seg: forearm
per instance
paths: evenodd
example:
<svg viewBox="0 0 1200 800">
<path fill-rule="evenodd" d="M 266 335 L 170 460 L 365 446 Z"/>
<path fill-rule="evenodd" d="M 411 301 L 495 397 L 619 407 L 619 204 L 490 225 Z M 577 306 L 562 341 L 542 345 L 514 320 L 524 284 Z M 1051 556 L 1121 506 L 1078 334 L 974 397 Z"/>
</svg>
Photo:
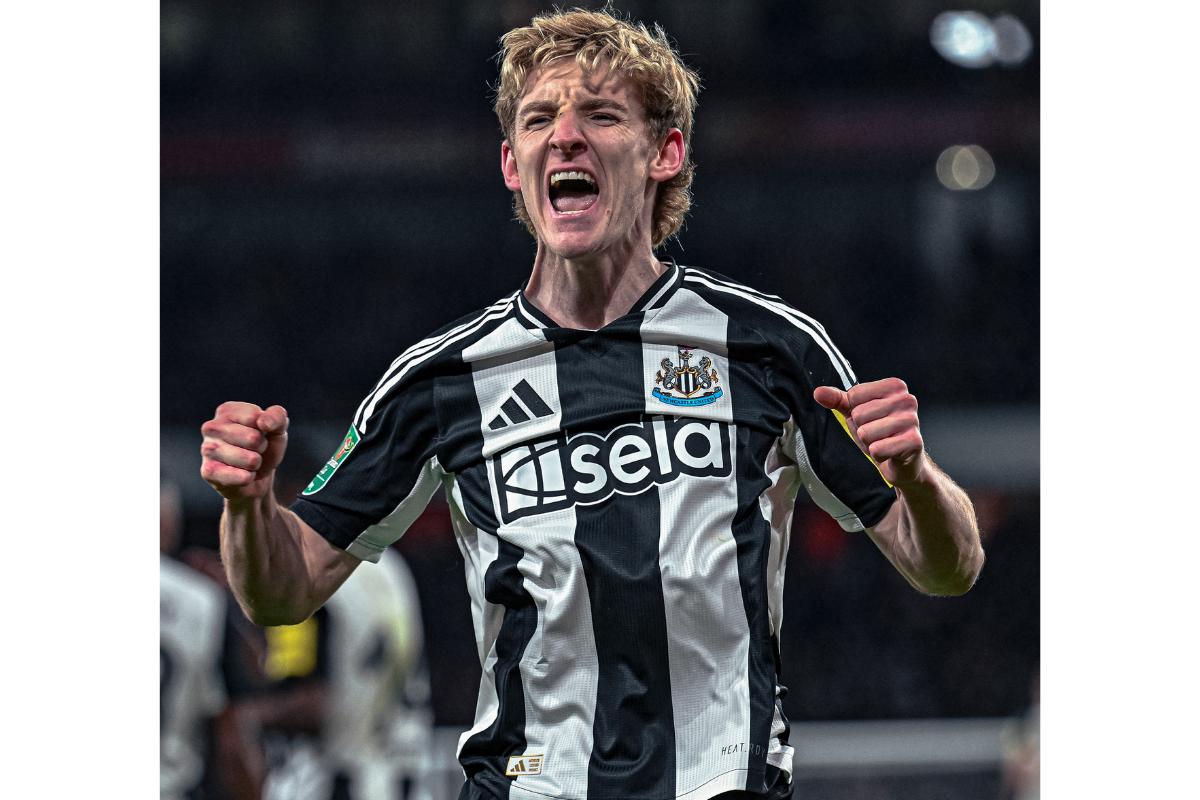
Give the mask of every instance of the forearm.
<svg viewBox="0 0 1200 800">
<path fill-rule="evenodd" d="M 266 626 L 298 623 L 311 615 L 319 605 L 312 602 L 315 592 L 300 528 L 301 523 L 290 510 L 281 507 L 270 492 L 265 497 L 242 501 L 226 501 L 220 529 L 222 559 L 233 591 L 246 615 L 256 624 Z"/>
<path fill-rule="evenodd" d="M 918 480 L 898 487 L 896 529 L 890 537 L 891 560 L 914 586 L 925 593 L 939 595 L 961 595 L 970 589 L 981 571 L 984 557 L 973 507 L 967 494 L 925 455 L 926 463 Z"/>
</svg>

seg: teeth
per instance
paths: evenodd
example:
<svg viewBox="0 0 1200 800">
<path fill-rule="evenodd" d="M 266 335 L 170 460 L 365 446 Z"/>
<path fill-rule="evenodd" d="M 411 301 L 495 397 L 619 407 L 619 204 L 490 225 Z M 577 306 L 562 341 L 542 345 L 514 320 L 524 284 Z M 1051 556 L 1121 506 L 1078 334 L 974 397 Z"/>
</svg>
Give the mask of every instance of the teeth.
<svg viewBox="0 0 1200 800">
<path fill-rule="evenodd" d="M 561 171 L 550 174 L 550 185 L 553 186 L 564 180 L 583 180 L 595 187 L 595 180 L 589 175 L 580 171 Z"/>
</svg>

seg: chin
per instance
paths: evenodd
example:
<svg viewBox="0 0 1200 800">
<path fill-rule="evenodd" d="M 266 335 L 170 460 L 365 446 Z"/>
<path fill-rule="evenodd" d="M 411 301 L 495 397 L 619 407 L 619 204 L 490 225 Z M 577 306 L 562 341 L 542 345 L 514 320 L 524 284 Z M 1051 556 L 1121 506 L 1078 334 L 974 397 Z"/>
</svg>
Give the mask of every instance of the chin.
<svg viewBox="0 0 1200 800">
<path fill-rule="evenodd" d="M 603 244 L 599 237 L 591 234 L 583 235 L 572 233 L 559 233 L 540 237 L 541 244 L 550 253 L 561 258 L 572 259 L 582 258 L 603 250 Z"/>
</svg>

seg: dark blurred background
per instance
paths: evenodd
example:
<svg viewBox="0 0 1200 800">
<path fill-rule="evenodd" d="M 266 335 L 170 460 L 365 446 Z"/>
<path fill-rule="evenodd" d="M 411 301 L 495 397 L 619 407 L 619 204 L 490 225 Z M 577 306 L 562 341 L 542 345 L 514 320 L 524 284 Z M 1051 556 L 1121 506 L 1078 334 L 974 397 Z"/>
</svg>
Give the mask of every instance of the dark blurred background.
<svg viewBox="0 0 1200 800">
<path fill-rule="evenodd" d="M 616 9 L 665 27 L 703 81 L 692 149 L 697 167 L 694 207 L 684 230 L 662 252 L 779 295 L 824 323 L 862 380 L 899 374 L 920 399 L 929 450 L 973 496 L 980 515 L 989 559 L 977 588 L 960 600 L 926 598 L 912 591 L 863 536 L 848 536 L 803 501 L 797 511 L 789 570 L 783 659 L 788 711 L 793 721 L 1014 717 L 1028 710 L 1039 659 L 1038 327 L 1039 143 L 1038 3 L 975 1 L 970 8 L 923 0 L 780 2 L 623 0 Z M 490 104 L 498 36 L 548 7 L 536 2 L 254 2 L 229 5 L 172 0 L 161 3 L 161 391 L 163 472 L 182 485 L 189 545 L 213 546 L 220 500 L 198 479 L 198 427 L 224 399 L 284 404 L 293 419 L 285 491 L 303 486 L 336 445 L 359 401 L 394 356 L 436 327 L 516 289 L 527 275 L 535 245 L 513 216 L 498 170 L 500 134 Z M 479 671 L 461 568 L 444 505 L 438 499 L 400 544 L 423 595 L 436 722 L 462 730 L 471 723 Z M 905 796 L 997 796 L 1001 769 L 960 770 L 959 783 L 895 789 Z M 844 781 L 839 790 L 821 783 L 823 797 L 883 796 L 878 789 Z"/>
</svg>

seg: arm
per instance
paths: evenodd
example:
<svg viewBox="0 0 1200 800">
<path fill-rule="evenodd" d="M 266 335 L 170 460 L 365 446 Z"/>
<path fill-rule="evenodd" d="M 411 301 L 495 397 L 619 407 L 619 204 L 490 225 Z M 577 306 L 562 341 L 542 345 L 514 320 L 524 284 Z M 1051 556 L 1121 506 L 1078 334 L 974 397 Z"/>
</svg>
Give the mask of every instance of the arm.
<svg viewBox="0 0 1200 800">
<path fill-rule="evenodd" d="M 359 563 L 358 559 L 337 548 L 274 498 L 274 474 L 286 451 L 288 418 L 281 405 L 264 410 L 250 403 L 227 402 L 219 407 L 214 417 L 203 425 L 201 476 L 226 500 L 220 528 L 221 551 L 231 588 L 249 619 L 262 626 L 292 624 L 306 619 L 329 598 Z"/>
<path fill-rule="evenodd" d="M 966 494 L 925 455 L 925 479 L 903 486 L 897 485 L 898 499 L 882 521 L 868 531 L 868 535 L 902 575 L 918 590 L 932 595 L 962 595 L 972 587 L 982 568 L 984 557 L 972 504 Z"/>
<path fill-rule="evenodd" d="M 876 462 L 882 474 L 897 490 L 897 500 L 879 523 L 867 531 L 871 538 L 898 571 L 917 589 L 928 594 L 960 595 L 971 589 L 982 568 L 984 557 L 973 507 L 966 494 L 926 454 L 919 428 L 916 399 L 898 378 L 859 384 L 846 391 L 827 386 L 817 388 L 813 395 L 817 402 L 843 417 L 855 443 Z"/>
</svg>

